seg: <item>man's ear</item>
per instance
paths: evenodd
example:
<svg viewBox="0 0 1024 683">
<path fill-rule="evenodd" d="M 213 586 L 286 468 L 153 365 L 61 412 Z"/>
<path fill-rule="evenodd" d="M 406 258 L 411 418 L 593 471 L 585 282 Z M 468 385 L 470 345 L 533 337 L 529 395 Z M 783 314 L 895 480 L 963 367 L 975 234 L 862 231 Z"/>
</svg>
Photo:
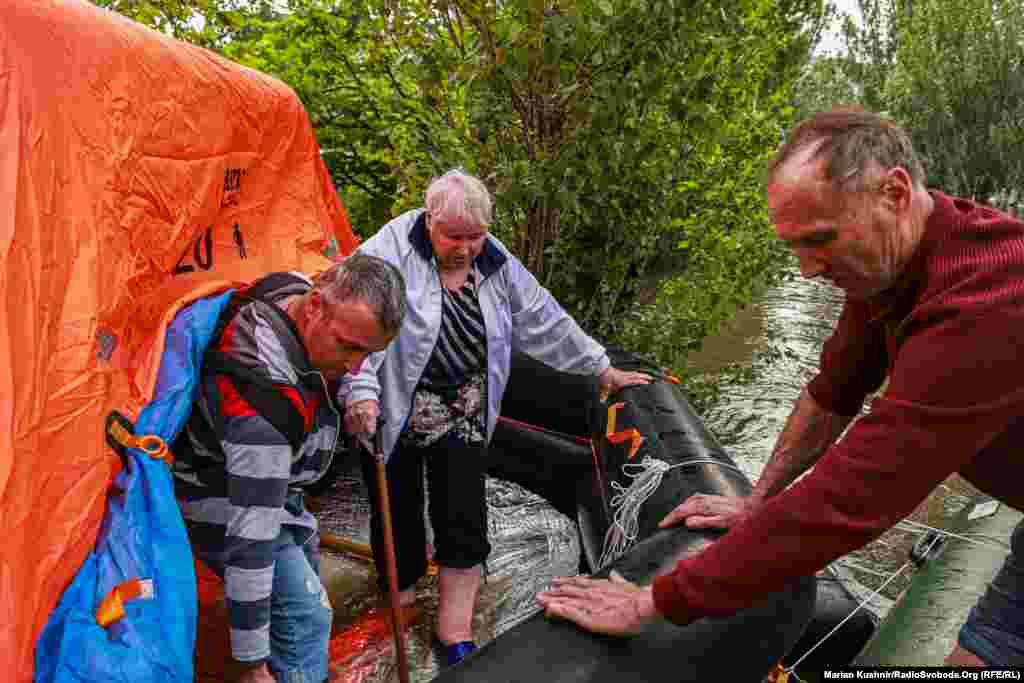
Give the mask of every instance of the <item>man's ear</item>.
<svg viewBox="0 0 1024 683">
<path fill-rule="evenodd" d="M 309 292 L 305 307 L 306 315 L 313 318 L 318 319 L 322 318 L 325 313 L 325 304 L 321 291 L 315 288 Z"/>
<path fill-rule="evenodd" d="M 896 214 L 902 214 L 909 211 L 912 202 L 914 187 L 913 180 L 907 171 L 901 167 L 894 167 L 885 173 L 882 184 L 879 190 L 883 206 L 888 210 Z"/>
</svg>

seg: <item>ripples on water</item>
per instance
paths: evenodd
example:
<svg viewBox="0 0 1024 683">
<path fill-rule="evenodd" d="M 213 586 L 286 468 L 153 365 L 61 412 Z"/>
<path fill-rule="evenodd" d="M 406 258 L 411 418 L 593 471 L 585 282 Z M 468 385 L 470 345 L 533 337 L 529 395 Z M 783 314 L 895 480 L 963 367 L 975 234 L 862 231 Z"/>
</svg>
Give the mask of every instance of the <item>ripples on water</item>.
<svg viewBox="0 0 1024 683">
<path fill-rule="evenodd" d="M 760 368 L 751 381 L 728 384 L 704 416 L 708 426 L 753 481 L 757 480 L 802 388 L 816 374 L 822 344 L 829 336 L 840 314 L 844 298 L 843 292 L 827 283 L 805 280 L 794 273 L 780 284 L 769 289 L 754 303 L 742 311 L 717 334 L 707 339 L 701 351 L 689 358 L 691 370 L 714 374 L 731 364 L 757 364 Z M 872 543 L 840 560 L 837 567 L 855 593 L 866 596 L 904 565 L 917 534 L 894 528 Z M 941 486 L 910 516 L 914 520 L 943 528 L 968 500 L 969 486 L 956 478 Z M 895 598 L 909 583 L 909 570 L 905 570 L 881 592 L 889 599 Z M 890 600 L 882 599 L 873 601 L 872 608 L 881 616 L 892 605 Z M 769 347 L 774 348 L 770 364 L 757 361 Z"/>
<path fill-rule="evenodd" d="M 831 331 L 842 307 L 843 293 L 832 286 L 792 278 L 770 289 L 753 305 L 744 310 L 714 338 L 707 340 L 701 353 L 690 361 L 693 368 L 712 373 L 730 363 L 751 363 L 769 343 L 785 353 L 776 354 L 770 366 L 762 369 L 751 383 L 727 385 L 706 416 L 708 424 L 753 478 L 760 472 L 803 386 L 816 372 L 821 345 Z"/>
</svg>

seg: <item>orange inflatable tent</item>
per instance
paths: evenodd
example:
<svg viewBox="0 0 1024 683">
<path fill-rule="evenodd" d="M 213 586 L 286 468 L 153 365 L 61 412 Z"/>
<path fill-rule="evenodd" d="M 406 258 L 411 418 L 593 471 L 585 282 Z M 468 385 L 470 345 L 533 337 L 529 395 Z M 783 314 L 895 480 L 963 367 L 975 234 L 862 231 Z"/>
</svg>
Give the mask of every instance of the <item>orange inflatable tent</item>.
<svg viewBox="0 0 1024 683">
<path fill-rule="evenodd" d="M 4 0 L 0 20 L 0 196 L 5 209 L 0 215 L 0 576 L 0 667 L 4 680 L 22 683 L 32 680 L 34 644 L 49 615 L 93 545 L 104 508 L 106 490 L 119 462 L 104 442 L 104 419 L 113 408 L 134 416 L 151 396 L 165 326 L 182 304 L 202 295 L 274 270 L 298 270 L 313 274 L 330 264 L 324 254 L 335 236 L 340 253 L 350 253 L 357 243 L 323 164 L 307 115 L 294 93 L 281 82 L 160 34 L 80 0 Z"/>
</svg>

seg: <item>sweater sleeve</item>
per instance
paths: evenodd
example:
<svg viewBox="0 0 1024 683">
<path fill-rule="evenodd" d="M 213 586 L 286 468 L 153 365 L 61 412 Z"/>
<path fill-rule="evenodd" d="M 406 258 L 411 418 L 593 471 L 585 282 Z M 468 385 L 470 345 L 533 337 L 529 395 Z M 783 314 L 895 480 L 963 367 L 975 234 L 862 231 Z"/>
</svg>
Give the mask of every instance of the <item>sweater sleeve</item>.
<svg viewBox="0 0 1024 683">
<path fill-rule="evenodd" d="M 1024 302 L 1015 292 L 981 296 L 965 287 L 955 301 L 929 305 L 915 312 L 897 356 L 887 392 L 873 403 L 871 412 L 856 422 L 843 440 L 832 447 L 806 477 L 768 501 L 755 514 L 735 526 L 701 555 L 681 561 L 671 573 L 655 580 L 654 597 L 658 610 L 679 624 L 703 616 L 730 614 L 785 586 L 796 577 L 810 575 L 845 554 L 868 543 L 911 512 L 946 477 L 977 457 L 995 438 L 1024 413 L 1024 379 L 1018 351 L 1024 347 Z"/>
<path fill-rule="evenodd" d="M 257 662 L 270 657 L 270 608 L 274 569 L 274 543 L 279 535 L 290 472 L 292 449 L 286 438 L 244 400 L 227 378 L 217 377 L 224 428 L 221 444 L 225 456 L 227 495 L 231 513 L 226 525 L 224 551 L 226 601 L 229 615 L 232 656 L 241 662 Z"/>
<path fill-rule="evenodd" d="M 837 415 L 854 416 L 859 413 L 866 396 L 878 389 L 884 379 L 888 364 L 885 343 L 884 331 L 881 325 L 872 323 L 868 309 L 864 304 L 847 300 L 832 334 L 823 346 L 817 375 L 808 385 L 808 391 L 818 405 Z"/>
</svg>

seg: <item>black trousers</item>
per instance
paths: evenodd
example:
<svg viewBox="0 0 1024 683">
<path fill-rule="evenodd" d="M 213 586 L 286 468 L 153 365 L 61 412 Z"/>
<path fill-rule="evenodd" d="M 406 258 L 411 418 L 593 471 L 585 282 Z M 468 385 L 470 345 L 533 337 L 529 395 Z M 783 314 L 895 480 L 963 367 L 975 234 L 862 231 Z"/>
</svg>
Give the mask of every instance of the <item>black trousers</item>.
<svg viewBox="0 0 1024 683">
<path fill-rule="evenodd" d="M 424 521 L 424 465 L 430 494 L 428 514 L 434 533 L 435 560 L 441 567 L 470 568 L 484 562 L 492 549 L 487 539 L 487 512 L 485 494 L 485 477 L 488 461 L 486 446 L 469 445 L 451 434 L 424 448 L 398 445 L 386 466 L 393 527 L 399 590 L 410 588 L 426 571 L 426 533 Z M 370 493 L 371 512 L 371 542 L 382 591 L 388 590 L 382 516 L 376 480 L 376 466 L 372 456 L 363 451 L 361 458 L 363 475 Z"/>
</svg>

